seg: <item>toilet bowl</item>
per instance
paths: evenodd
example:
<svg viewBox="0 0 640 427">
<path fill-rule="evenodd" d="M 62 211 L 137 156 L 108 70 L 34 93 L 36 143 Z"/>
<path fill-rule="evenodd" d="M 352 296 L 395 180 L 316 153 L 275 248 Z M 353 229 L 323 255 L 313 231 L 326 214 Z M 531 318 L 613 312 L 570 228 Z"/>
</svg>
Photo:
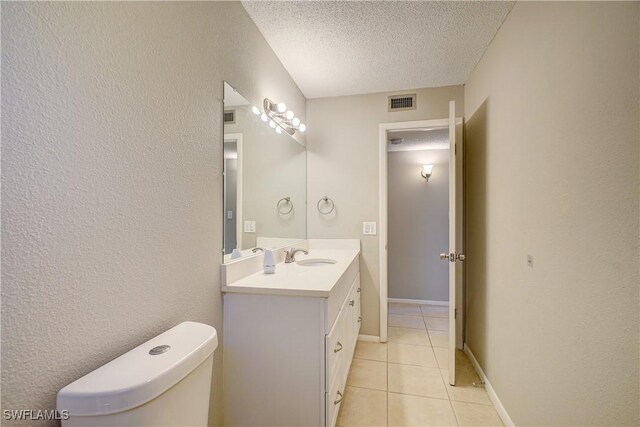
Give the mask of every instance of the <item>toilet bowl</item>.
<svg viewBox="0 0 640 427">
<path fill-rule="evenodd" d="M 61 389 L 57 397 L 57 408 L 59 412 L 68 414 L 68 419 L 62 421 L 62 427 L 129 426 L 207 426 L 211 384 L 213 353 L 218 343 L 216 330 L 211 326 L 194 322 L 184 322 L 168 330 Z"/>
</svg>

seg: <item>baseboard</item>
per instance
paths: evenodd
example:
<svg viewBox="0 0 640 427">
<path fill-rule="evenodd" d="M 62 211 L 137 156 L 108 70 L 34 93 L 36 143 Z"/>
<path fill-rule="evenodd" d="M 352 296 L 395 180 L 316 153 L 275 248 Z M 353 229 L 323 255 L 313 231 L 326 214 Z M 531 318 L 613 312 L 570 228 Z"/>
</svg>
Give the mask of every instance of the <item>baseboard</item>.
<svg viewBox="0 0 640 427">
<path fill-rule="evenodd" d="M 395 303 L 419 304 L 424 305 L 429 305 L 448 306 L 450 302 L 446 301 L 423 300 L 415 299 L 407 299 L 391 298 L 387 298 L 388 302 Z"/>
<path fill-rule="evenodd" d="M 363 335 L 358 335 L 358 341 L 373 342 L 379 343 L 380 342 L 380 338 L 379 336 Z"/>
<path fill-rule="evenodd" d="M 464 352 L 468 357 L 483 382 L 484 382 L 485 388 L 501 419 L 504 425 L 508 427 L 512 427 L 516 425 L 513 422 L 502 403 L 498 397 L 489 380 L 476 359 L 468 345 L 465 342 L 464 347 Z"/>
</svg>

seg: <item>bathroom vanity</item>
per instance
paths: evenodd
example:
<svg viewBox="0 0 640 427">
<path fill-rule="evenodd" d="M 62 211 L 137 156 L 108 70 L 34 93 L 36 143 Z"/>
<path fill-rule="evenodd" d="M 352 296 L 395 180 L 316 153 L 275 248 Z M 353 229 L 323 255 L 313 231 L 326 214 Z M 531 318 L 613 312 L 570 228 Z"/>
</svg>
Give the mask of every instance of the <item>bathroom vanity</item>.
<svg viewBox="0 0 640 427">
<path fill-rule="evenodd" d="M 275 274 L 267 275 L 260 270 L 256 272 L 260 256 L 255 260 L 239 260 L 245 264 L 232 264 L 223 266 L 224 318 L 224 375 L 225 425 L 234 426 L 261 425 L 334 426 L 342 398 L 361 323 L 359 262 L 360 242 L 356 240 L 310 240 L 302 242 L 295 247 L 309 250 L 308 256 L 298 252 L 294 263 L 278 262 Z M 282 253 L 277 253 L 278 260 L 282 261 Z"/>
</svg>

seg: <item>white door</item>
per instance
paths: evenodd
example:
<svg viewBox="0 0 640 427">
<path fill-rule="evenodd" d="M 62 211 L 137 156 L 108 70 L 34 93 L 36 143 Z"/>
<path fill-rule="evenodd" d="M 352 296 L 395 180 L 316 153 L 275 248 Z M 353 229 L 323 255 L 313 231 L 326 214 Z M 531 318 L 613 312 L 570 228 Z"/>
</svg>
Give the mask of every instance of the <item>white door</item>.
<svg viewBox="0 0 640 427">
<path fill-rule="evenodd" d="M 462 317 L 456 320 L 456 308 L 463 301 L 457 301 L 461 296 L 462 273 L 460 263 L 465 259 L 464 254 L 460 253 L 462 238 L 462 225 L 461 216 L 462 208 L 461 180 L 462 150 L 457 150 L 456 143 L 456 128 L 455 101 L 450 101 L 449 108 L 449 233 L 449 251 L 440 255 L 441 259 L 449 263 L 449 358 L 448 367 L 450 384 L 455 386 L 456 374 L 456 368 L 455 359 L 458 336 L 456 323 L 461 323 Z"/>
</svg>

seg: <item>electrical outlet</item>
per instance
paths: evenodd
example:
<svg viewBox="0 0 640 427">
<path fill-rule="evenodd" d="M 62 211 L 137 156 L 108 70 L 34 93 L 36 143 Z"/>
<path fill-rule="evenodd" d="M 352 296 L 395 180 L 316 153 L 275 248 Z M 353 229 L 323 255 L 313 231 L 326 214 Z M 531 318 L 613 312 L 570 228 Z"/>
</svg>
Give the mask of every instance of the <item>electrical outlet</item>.
<svg viewBox="0 0 640 427">
<path fill-rule="evenodd" d="M 256 231 L 256 222 L 254 221 L 244 221 L 244 232 L 247 233 L 255 233 Z"/>
<path fill-rule="evenodd" d="M 377 231 L 376 222 L 363 222 L 363 235 L 376 235 Z"/>
<path fill-rule="evenodd" d="M 528 254 L 527 257 L 527 266 L 531 268 L 533 268 L 533 256 Z"/>
</svg>

